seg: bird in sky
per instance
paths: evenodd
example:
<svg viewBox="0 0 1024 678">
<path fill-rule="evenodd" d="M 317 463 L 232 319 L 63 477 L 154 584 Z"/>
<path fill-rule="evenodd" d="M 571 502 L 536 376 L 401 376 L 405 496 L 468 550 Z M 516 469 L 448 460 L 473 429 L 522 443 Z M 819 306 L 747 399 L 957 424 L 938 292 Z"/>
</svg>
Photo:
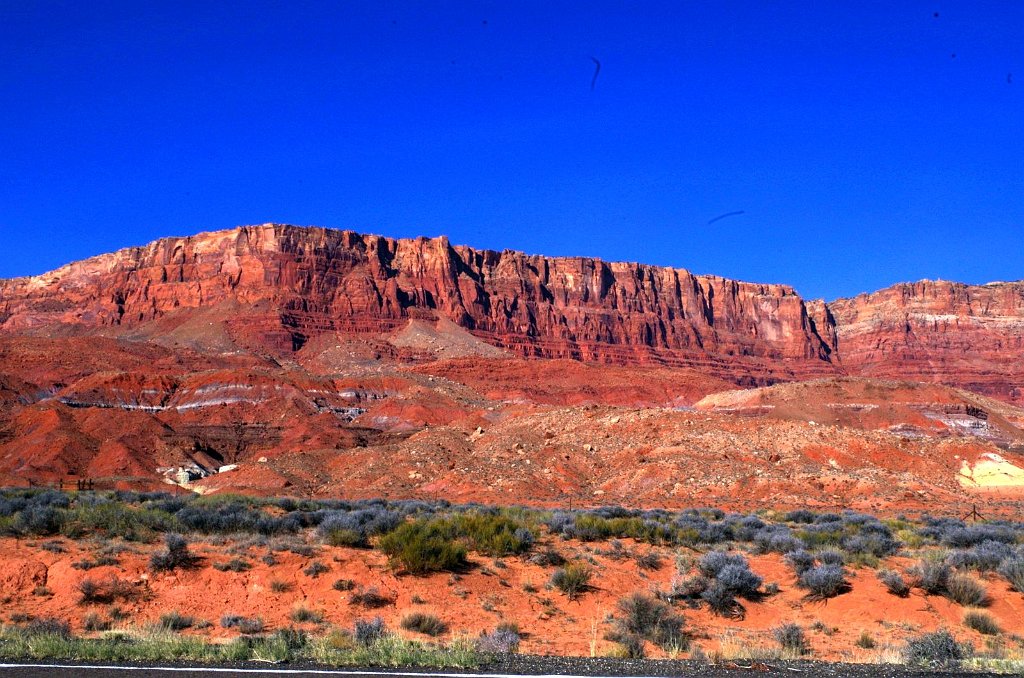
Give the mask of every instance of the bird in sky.
<svg viewBox="0 0 1024 678">
<path fill-rule="evenodd" d="M 598 76 L 600 72 L 601 68 L 601 63 L 596 57 L 590 56 L 595 65 L 595 70 L 592 78 L 591 85 L 591 90 L 594 90 Z"/>
<path fill-rule="evenodd" d="M 733 211 L 722 214 L 713 218 L 707 222 L 707 226 L 712 224 L 723 219 L 733 216 L 741 215 L 745 213 L 744 209 L 737 211 Z"/>
</svg>

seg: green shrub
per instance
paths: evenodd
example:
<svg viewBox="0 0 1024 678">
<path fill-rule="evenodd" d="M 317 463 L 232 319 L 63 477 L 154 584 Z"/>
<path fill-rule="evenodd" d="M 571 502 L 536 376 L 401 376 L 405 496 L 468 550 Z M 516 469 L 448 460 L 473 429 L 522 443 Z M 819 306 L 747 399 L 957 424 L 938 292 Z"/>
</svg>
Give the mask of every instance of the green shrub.
<svg viewBox="0 0 1024 678">
<path fill-rule="evenodd" d="M 873 636 L 867 630 L 862 630 L 862 631 L 855 644 L 862 649 L 874 649 L 877 644 Z"/>
<path fill-rule="evenodd" d="M 332 546 L 341 547 L 359 547 L 366 546 L 367 542 L 363 535 L 356 530 L 345 528 L 336 528 L 325 531 L 323 537 L 325 543 Z"/>
<path fill-rule="evenodd" d="M 601 541 L 613 538 L 630 538 L 650 543 L 656 543 L 663 540 L 664 534 L 656 524 L 645 521 L 639 517 L 620 517 L 608 518 L 591 514 L 576 515 L 573 534 L 583 541 Z"/>
<path fill-rule="evenodd" d="M 526 552 L 533 544 L 534 536 L 523 524 L 506 516 L 472 512 L 455 515 L 450 518 L 454 534 L 465 539 L 470 549 L 489 556 L 499 557 Z"/>
<path fill-rule="evenodd" d="M 288 650 L 294 652 L 304 648 L 309 644 L 309 639 L 307 635 L 304 631 L 290 627 L 280 629 L 272 635 L 272 639 L 284 645 Z"/>
<path fill-rule="evenodd" d="M 72 638 L 71 628 L 69 623 L 63 620 L 48 617 L 31 620 L 21 628 L 24 633 L 31 636 L 47 636 L 68 639 Z"/>
<path fill-rule="evenodd" d="M 119 537 L 129 541 L 141 542 L 151 540 L 156 534 L 171 532 L 179 528 L 173 515 L 159 510 L 135 507 L 119 501 L 109 501 L 95 504 L 84 504 L 80 502 L 66 512 L 62 526 L 62 532 L 71 537 L 78 538 L 90 534 L 97 533 L 109 538 Z"/>
<path fill-rule="evenodd" d="M 393 531 L 381 537 L 379 543 L 380 550 L 387 555 L 392 562 L 411 574 L 415 575 L 444 570 L 453 571 L 464 568 L 467 563 L 467 551 L 465 547 L 454 540 L 450 524 L 440 519 L 420 519 L 403 524 Z"/>
<path fill-rule="evenodd" d="M 644 638 L 637 634 L 619 634 L 612 632 L 607 638 L 620 644 L 621 652 L 613 655 L 617 657 L 632 659 L 643 659 L 645 656 L 645 642 Z"/>
</svg>

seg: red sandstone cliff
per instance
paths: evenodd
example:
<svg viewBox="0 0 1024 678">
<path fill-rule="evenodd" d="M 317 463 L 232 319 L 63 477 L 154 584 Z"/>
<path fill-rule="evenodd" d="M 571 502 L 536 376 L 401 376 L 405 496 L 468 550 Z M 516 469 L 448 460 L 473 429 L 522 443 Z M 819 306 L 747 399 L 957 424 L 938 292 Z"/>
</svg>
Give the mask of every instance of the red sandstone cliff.
<svg viewBox="0 0 1024 678">
<path fill-rule="evenodd" d="M 446 238 L 399 240 L 344 231 L 267 224 L 181 238 L 171 238 L 74 263 L 41 276 L 0 282 L 0 329 L 10 331 L 80 331 L 83 327 L 123 330 L 155 321 L 186 309 L 230 304 L 243 333 L 258 334 L 259 343 L 283 350 L 297 349 L 322 331 L 379 332 L 400 328 L 411 318 L 447 317 L 489 343 L 526 355 L 573 358 L 627 364 L 651 362 L 702 367 L 744 384 L 833 372 L 834 333 L 827 325 L 827 310 L 815 309 L 813 318 L 803 300 L 788 286 L 743 283 L 712 276 L 696 276 L 684 270 L 582 258 L 552 258 L 509 251 L 495 252 L 450 245 Z"/>
<path fill-rule="evenodd" d="M 0 281 L 0 332 L 129 334 L 153 326 L 162 334 L 195 309 L 224 321 L 233 343 L 288 354 L 325 332 L 380 333 L 403 328 L 410 319 L 448 318 L 487 342 L 526 356 L 569 358 L 626 365 L 649 363 L 693 367 L 736 383 L 754 384 L 840 373 L 944 382 L 1015 402 L 1024 401 L 1024 282 L 974 286 L 942 282 L 905 283 L 871 294 L 830 302 L 805 302 L 789 287 L 738 282 L 676 269 L 582 258 L 554 258 L 453 246 L 445 238 L 398 240 L 352 232 L 268 224 L 158 241 L 81 261 L 37 277 Z"/>
<path fill-rule="evenodd" d="M 998 283 L 976 286 L 940 281 L 923 281 L 897 285 L 880 291 L 830 303 L 827 307 L 835 319 L 839 353 L 847 371 L 865 376 L 890 377 L 952 384 L 1005 400 L 1021 403 L 1024 399 L 1024 282 Z"/>
</svg>

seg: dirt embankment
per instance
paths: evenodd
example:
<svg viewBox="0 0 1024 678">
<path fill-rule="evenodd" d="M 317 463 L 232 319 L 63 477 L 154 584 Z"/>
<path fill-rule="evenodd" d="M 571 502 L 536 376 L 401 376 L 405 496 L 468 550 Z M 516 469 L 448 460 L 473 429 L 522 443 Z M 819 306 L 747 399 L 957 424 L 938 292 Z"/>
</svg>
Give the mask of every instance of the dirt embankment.
<svg viewBox="0 0 1024 678">
<path fill-rule="evenodd" d="M 166 573 L 151 573 L 147 566 L 152 546 L 127 543 L 118 563 L 81 570 L 73 564 L 93 558 L 100 549 L 110 550 L 110 544 L 61 540 L 59 554 L 41 547 L 42 542 L 0 539 L 0 592 L 5 620 L 56 617 L 70 620 L 79 633 L 91 613 L 122 626 L 155 622 L 166 612 L 177 611 L 213 623 L 206 629 L 185 631 L 217 639 L 237 635 L 220 627 L 219 618 L 228 613 L 261 618 L 269 631 L 296 624 L 292 615 L 300 606 L 322 614 L 322 623 L 298 623 L 312 633 L 332 625 L 350 627 L 355 620 L 381 616 L 393 630 L 412 611 L 435 615 L 449 627 L 445 637 L 493 630 L 500 622 L 515 622 L 523 633 L 522 652 L 539 654 L 586 656 L 612 653 L 617 645 L 605 639 L 620 599 L 628 594 L 668 588 L 677 571 L 674 551 L 622 540 L 622 548 L 571 541 L 557 545 L 566 557 L 593 562 L 593 586 L 574 601 L 548 586 L 553 569 L 516 556 L 498 560 L 473 555 L 471 568 L 461 574 L 441 573 L 418 577 L 395 574 L 380 551 L 324 546 L 311 556 L 279 550 L 270 565 L 262 559 L 265 549 L 221 539 L 191 547 L 202 559 L 196 568 Z M 715 616 L 706 609 L 679 609 L 694 645 L 709 653 L 776 647 L 771 630 L 788 621 L 804 627 L 811 646 L 810 658 L 832 661 L 879 661 L 896 658 L 896 650 L 911 636 L 941 628 L 953 629 L 958 637 L 984 649 L 988 638 L 962 625 L 965 609 L 939 596 L 925 596 L 916 591 L 906 599 L 889 594 L 870 568 L 852 569 L 851 591 L 824 602 L 810 602 L 779 555 L 750 556 L 751 568 L 768 583 L 778 583 L 779 593 L 755 602 L 743 601 L 745 616 L 738 620 Z M 1024 595 L 1011 591 L 1005 580 L 991 575 L 986 583 L 992 601 L 987 610 L 1008 638 L 1024 633 Z M 81 583 L 85 578 L 100 583 L 116 578 L 130 595 L 104 603 L 82 603 Z M 351 603 L 354 594 L 373 588 L 384 598 L 382 606 L 371 608 Z M 659 570 L 641 570 L 634 557 L 654 551 L 663 559 Z M 252 568 L 243 572 L 221 571 L 212 566 L 240 558 Z M 912 564 L 906 558 L 889 558 L 883 565 L 899 569 Z M 700 555 L 685 548 L 677 553 L 686 561 Z M 309 566 L 317 561 L 327 569 L 314 577 Z M 860 647 L 866 634 L 876 645 L 872 648 Z M 649 645 L 651 656 L 666 656 L 665 652 Z"/>
</svg>

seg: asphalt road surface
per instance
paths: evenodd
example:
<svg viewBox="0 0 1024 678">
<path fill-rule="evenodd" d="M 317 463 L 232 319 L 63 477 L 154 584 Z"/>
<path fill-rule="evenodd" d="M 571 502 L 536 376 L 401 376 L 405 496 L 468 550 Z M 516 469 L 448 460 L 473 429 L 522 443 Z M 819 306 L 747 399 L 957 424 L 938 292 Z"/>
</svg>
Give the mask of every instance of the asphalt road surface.
<svg viewBox="0 0 1024 678">
<path fill-rule="evenodd" d="M 644 676 L 648 678 L 660 678 L 666 675 L 717 678 L 736 678 L 741 675 L 784 675 L 799 678 L 918 678 L 965 675 L 957 672 L 926 672 L 910 670 L 901 666 L 853 665 L 814 663 L 786 664 L 741 663 L 713 666 L 671 662 L 673 668 L 666 672 L 663 665 L 656 671 L 632 673 L 621 663 L 614 664 L 615 671 L 591 673 L 570 674 L 559 670 L 558 662 L 540 661 L 535 669 L 547 663 L 551 673 L 502 673 L 411 670 L 407 671 L 370 669 L 359 670 L 277 665 L 213 666 L 173 666 L 137 665 L 103 666 L 78 664 L 40 663 L 30 664 L 0 663 L 0 676 L 15 678 L 75 678 L 129 678 L 133 676 L 149 676 L 175 678 L 256 678 L 262 676 L 285 676 L 289 678 L 311 678 L 329 676 L 356 678 L 551 678 L 616 678 L 622 676 Z M 971 673 L 970 676 L 987 676 L 996 674 Z M 641 669 L 647 662 L 637 662 L 636 669 Z M 602 661 L 592 662 L 595 668 L 600 668 Z"/>
</svg>

